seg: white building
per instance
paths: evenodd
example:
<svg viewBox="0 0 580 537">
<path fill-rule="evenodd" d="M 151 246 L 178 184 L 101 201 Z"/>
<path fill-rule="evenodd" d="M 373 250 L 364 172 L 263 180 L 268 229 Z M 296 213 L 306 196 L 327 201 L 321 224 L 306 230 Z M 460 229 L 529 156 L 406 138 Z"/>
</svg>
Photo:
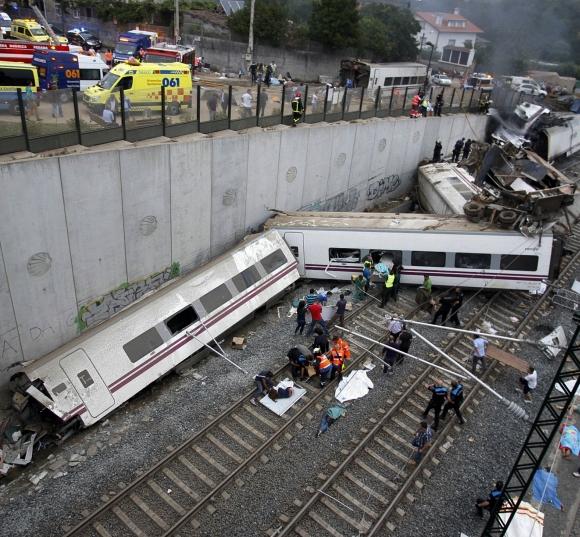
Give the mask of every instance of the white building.
<svg viewBox="0 0 580 537">
<path fill-rule="evenodd" d="M 422 28 L 416 37 L 418 42 L 425 46 L 426 41 L 435 44 L 435 50 L 441 53 L 440 62 L 458 66 L 465 68 L 472 65 L 475 53 L 474 48 L 477 34 L 484 32 L 474 24 L 459 14 L 459 10 L 455 8 L 454 13 L 428 12 L 415 12 L 415 18 Z"/>
</svg>

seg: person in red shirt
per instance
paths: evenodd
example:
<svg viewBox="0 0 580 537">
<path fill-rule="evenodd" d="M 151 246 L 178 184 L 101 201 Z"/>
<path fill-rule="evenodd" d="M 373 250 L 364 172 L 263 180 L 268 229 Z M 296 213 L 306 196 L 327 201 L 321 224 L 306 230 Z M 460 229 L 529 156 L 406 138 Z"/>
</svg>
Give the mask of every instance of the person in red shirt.
<svg viewBox="0 0 580 537">
<path fill-rule="evenodd" d="M 328 335 L 327 325 L 322 316 L 322 306 L 319 299 L 315 301 L 315 302 L 308 307 L 312 320 L 307 333 L 307 336 L 311 336 L 316 326 L 320 325 L 324 331 L 325 334 Z"/>
</svg>

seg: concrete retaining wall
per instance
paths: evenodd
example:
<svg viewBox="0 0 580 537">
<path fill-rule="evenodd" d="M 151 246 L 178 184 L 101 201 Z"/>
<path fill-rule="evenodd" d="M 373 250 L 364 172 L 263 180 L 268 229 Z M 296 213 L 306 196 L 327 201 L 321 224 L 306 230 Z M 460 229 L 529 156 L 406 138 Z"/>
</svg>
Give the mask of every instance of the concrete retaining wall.
<svg viewBox="0 0 580 537">
<path fill-rule="evenodd" d="M 269 130 L 225 131 L 210 137 L 198 135 L 137 147 L 93 150 L 67 156 L 31 159 L 0 165 L 0 384 L 4 386 L 16 363 L 40 357 L 102 321 L 167 280 L 196 267 L 241 239 L 248 231 L 257 229 L 270 215 L 268 208 L 292 210 L 354 211 L 403 195 L 413 186 L 418 161 L 431 156 L 435 140 L 440 138 L 447 154 L 458 137 L 482 138 L 486 117 L 459 115 L 412 120 L 405 118 L 373 119 L 348 123 L 302 125 L 296 129 L 280 126 Z"/>
</svg>

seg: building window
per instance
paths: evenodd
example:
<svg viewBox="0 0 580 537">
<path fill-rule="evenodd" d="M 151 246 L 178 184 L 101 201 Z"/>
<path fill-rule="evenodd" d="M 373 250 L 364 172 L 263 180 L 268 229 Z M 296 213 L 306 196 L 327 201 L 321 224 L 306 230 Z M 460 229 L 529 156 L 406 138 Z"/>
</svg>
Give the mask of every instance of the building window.
<svg viewBox="0 0 580 537">
<path fill-rule="evenodd" d="M 124 350 L 132 363 L 139 361 L 164 343 L 164 342 L 157 330 L 153 327 L 122 346 Z"/>
<path fill-rule="evenodd" d="M 500 270 L 525 271 L 533 272 L 537 271 L 538 263 L 538 256 L 520 255 L 521 256 L 513 255 L 501 255 L 500 262 Z"/>
<path fill-rule="evenodd" d="M 178 312 L 164 321 L 172 336 L 182 331 L 193 323 L 198 320 L 198 316 L 192 306 L 187 306 L 187 307 Z"/>
<path fill-rule="evenodd" d="M 254 284 L 260 281 L 261 277 L 258 271 L 255 266 L 251 266 L 235 276 L 232 280 L 236 288 L 241 292 L 245 290 Z M 297 249 L 297 247 L 293 247 Z"/>
<path fill-rule="evenodd" d="M 454 63 L 457 64 L 459 63 L 460 51 L 454 50 L 451 51 L 451 56 L 450 63 Z"/>
<path fill-rule="evenodd" d="M 227 302 L 232 299 L 232 295 L 225 282 L 199 299 L 203 307 L 208 314 L 219 308 Z"/>
<path fill-rule="evenodd" d="M 82 370 L 77 376 L 84 388 L 88 388 L 90 385 L 94 384 L 94 381 L 91 376 L 87 370 Z"/>
<path fill-rule="evenodd" d="M 434 267 L 445 267 L 446 253 L 444 252 L 435 252 L 417 251 L 413 251 L 412 254 L 411 263 L 413 266 Z"/>
<path fill-rule="evenodd" d="M 464 48 L 471 49 L 473 48 L 473 41 L 470 39 L 466 39 L 464 42 Z"/>
<path fill-rule="evenodd" d="M 448 46 L 455 46 L 456 44 L 456 40 L 454 39 L 449 39 L 448 44 Z"/>
<path fill-rule="evenodd" d="M 278 249 L 264 258 L 261 262 L 261 264 L 268 275 L 273 272 L 287 263 L 287 260 L 285 255 L 281 249 Z"/>
<path fill-rule="evenodd" d="M 334 248 L 329 248 L 329 260 L 332 261 L 344 263 L 360 263 L 361 259 L 361 253 L 360 249 Z"/>
<path fill-rule="evenodd" d="M 469 59 L 469 52 L 465 52 L 465 51 L 460 53 L 459 63 L 462 65 L 468 65 Z"/>
<path fill-rule="evenodd" d="M 491 254 L 465 253 L 455 253 L 455 268 L 476 269 L 489 269 L 491 265 Z"/>
<path fill-rule="evenodd" d="M 442 61 L 447 62 L 449 62 L 450 61 L 451 51 L 450 49 L 444 48 L 442 56 Z"/>
</svg>

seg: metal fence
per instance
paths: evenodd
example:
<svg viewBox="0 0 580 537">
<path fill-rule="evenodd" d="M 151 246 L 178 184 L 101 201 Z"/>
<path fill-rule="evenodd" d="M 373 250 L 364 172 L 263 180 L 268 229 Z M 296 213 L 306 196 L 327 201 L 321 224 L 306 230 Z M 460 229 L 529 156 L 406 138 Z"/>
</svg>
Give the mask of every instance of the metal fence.
<svg viewBox="0 0 580 537">
<path fill-rule="evenodd" d="M 304 103 L 303 122 L 310 123 L 408 115 L 416 90 L 407 88 L 381 88 L 372 94 L 364 88 L 333 88 L 325 85 L 281 86 L 276 87 L 223 85 L 203 83 L 188 90 L 176 90 L 171 88 L 102 92 L 106 97 L 95 96 L 94 92 L 65 89 L 34 93 L 18 91 L 16 97 L 0 115 L 0 155 L 28 150 L 35 153 L 75 145 L 92 146 L 122 140 L 133 142 L 160 136 L 172 137 L 199 132 L 209 133 L 227 129 L 240 130 L 252 127 L 267 127 L 280 124 L 291 125 L 291 102 L 297 90 L 301 92 Z M 480 111 L 481 90 L 433 87 L 429 92 L 432 104 L 439 93 L 443 93 L 444 104 L 442 114 Z M 519 93 L 501 94 L 503 103 L 509 98 L 516 104 L 522 97 Z"/>
</svg>

